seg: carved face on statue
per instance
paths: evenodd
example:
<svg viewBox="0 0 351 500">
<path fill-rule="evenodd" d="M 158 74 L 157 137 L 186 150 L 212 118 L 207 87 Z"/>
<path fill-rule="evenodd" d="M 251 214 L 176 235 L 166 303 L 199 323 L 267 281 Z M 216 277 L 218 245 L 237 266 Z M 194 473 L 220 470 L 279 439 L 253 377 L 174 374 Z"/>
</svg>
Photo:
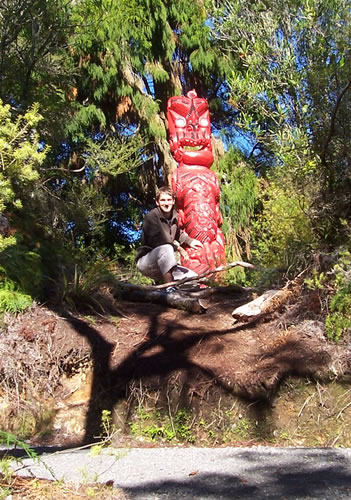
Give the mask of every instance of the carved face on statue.
<svg viewBox="0 0 351 500">
<path fill-rule="evenodd" d="M 210 168 L 213 162 L 210 121 L 207 99 L 198 98 L 194 89 L 185 96 L 179 96 L 171 97 L 168 101 L 167 111 L 169 134 L 170 135 L 169 142 L 174 159 L 178 162 L 180 167 L 183 165 L 195 165 L 204 166 Z"/>
</svg>

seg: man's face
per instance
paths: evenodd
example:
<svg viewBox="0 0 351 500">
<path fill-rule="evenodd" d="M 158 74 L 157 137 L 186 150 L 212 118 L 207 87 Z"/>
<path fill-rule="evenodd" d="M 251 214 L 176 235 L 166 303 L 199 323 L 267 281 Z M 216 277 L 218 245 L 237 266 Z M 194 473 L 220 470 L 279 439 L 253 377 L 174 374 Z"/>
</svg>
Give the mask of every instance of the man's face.
<svg viewBox="0 0 351 500">
<path fill-rule="evenodd" d="M 171 213 L 174 205 L 174 201 L 172 196 L 164 193 L 163 192 L 160 196 L 158 201 L 156 201 L 157 206 L 159 206 L 162 212 L 168 217 Z"/>
</svg>

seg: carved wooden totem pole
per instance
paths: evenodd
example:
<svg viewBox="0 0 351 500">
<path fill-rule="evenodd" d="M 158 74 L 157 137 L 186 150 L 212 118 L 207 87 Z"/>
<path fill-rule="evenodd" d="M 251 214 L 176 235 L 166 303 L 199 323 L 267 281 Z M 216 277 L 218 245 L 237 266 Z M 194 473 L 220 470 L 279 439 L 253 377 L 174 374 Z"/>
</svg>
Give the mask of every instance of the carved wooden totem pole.
<svg viewBox="0 0 351 500">
<path fill-rule="evenodd" d="M 182 258 L 182 264 L 199 274 L 225 264 L 225 245 L 223 233 L 220 228 L 222 221 L 219 204 L 220 194 L 219 184 L 217 176 L 210 168 L 214 160 L 212 149 L 210 121 L 207 99 L 197 97 L 197 93 L 193 89 L 184 96 L 171 97 L 168 101 L 167 113 L 169 133 L 169 142 L 172 154 L 178 165 L 172 177 L 172 188 L 175 194 L 180 226 L 187 232 L 189 236 L 202 242 L 204 246 L 202 249 L 187 249 L 188 259 Z"/>
</svg>

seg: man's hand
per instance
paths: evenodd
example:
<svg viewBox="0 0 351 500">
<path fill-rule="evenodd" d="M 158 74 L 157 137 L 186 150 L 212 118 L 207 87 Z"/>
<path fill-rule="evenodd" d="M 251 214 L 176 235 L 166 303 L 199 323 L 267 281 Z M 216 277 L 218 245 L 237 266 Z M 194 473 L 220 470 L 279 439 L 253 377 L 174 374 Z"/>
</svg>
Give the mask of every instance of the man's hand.
<svg viewBox="0 0 351 500">
<path fill-rule="evenodd" d="M 184 260 L 188 260 L 189 258 L 189 256 L 185 249 L 180 246 L 178 249 L 179 252 L 181 256 L 182 256 Z"/>
<path fill-rule="evenodd" d="M 190 246 L 190 247 L 195 249 L 198 248 L 203 248 L 203 243 L 199 241 L 194 239 L 191 243 Z"/>
</svg>

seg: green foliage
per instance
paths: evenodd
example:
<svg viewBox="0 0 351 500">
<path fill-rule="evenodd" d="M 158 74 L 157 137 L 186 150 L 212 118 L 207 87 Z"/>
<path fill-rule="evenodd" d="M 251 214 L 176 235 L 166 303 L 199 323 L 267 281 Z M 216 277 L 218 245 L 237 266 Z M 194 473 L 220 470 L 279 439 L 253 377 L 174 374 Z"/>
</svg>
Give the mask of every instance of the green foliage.
<svg viewBox="0 0 351 500">
<path fill-rule="evenodd" d="M 0 285 L 0 313 L 9 312 L 13 314 L 23 313 L 27 308 L 31 307 L 33 303 L 32 297 L 17 290 L 16 291 L 16 286 L 13 281 L 4 280 Z"/>
<path fill-rule="evenodd" d="M 16 117 L 12 116 L 10 105 L 4 105 L 0 98 L 0 163 L 1 167 L 0 176 L 0 212 L 3 212 L 6 207 L 13 206 L 20 208 L 22 205 L 22 201 L 17 195 L 18 185 L 23 186 L 29 185 L 38 180 L 39 174 L 37 168 L 43 163 L 49 148 L 39 148 L 39 136 L 36 130 L 37 125 L 42 118 L 38 111 L 39 106 L 36 104 L 25 113 Z"/>
<path fill-rule="evenodd" d="M 249 436 L 252 431 L 252 422 L 248 419 L 244 417 L 239 420 L 239 423 L 234 426 L 233 427 L 232 432 L 237 435 L 240 436 L 241 439 L 245 439 Z"/>
<path fill-rule="evenodd" d="M 17 288 L 25 293 L 30 295 L 34 298 L 38 298 L 40 295 L 41 289 L 43 282 L 43 271 L 42 260 L 38 250 L 31 251 L 22 243 L 21 243 L 17 237 L 16 245 L 12 245 L 6 248 L 4 251 L 0 253 L 0 277 L 11 282 L 16 283 Z"/>
<path fill-rule="evenodd" d="M 104 140 L 101 144 L 94 141 L 89 141 L 86 152 L 87 156 L 86 165 L 89 169 L 90 176 L 103 175 L 108 175 L 115 177 L 121 174 L 140 167 L 145 160 L 141 160 L 141 156 L 144 152 L 144 141 L 137 134 L 129 138 L 124 138 L 110 137 Z"/>
<path fill-rule="evenodd" d="M 316 243 L 311 226 L 311 222 L 306 214 L 310 202 L 308 197 L 303 195 L 295 190 L 293 183 L 289 182 L 289 178 L 285 177 L 284 184 L 278 168 L 267 182 L 261 182 L 261 189 L 259 199 L 261 203 L 261 209 L 252 224 L 254 247 L 253 254 L 257 263 L 266 268 L 280 269 L 285 272 L 295 273 L 303 269 L 306 264 L 309 254 Z"/>
<path fill-rule="evenodd" d="M 351 16 L 348 1 L 300 0 L 250 3 L 240 0 L 189 2 L 185 0 L 174 2 L 139 0 L 67 2 L 58 9 L 56 0 L 30 0 L 23 5 L 13 1 L 11 9 L 0 5 L 0 38 L 2 42 L 0 94 L 11 106 L 0 104 L 0 211 L 6 210 L 11 232 L 0 236 L 1 262 L 4 278 L 15 283 L 18 291 L 45 300 L 49 283 L 67 303 L 85 302 L 90 292 L 96 297 L 97 289 L 91 283 L 101 281 L 87 266 L 98 268 L 100 260 L 117 258 L 132 267 L 133 263 L 120 248 L 135 239 L 145 208 L 150 208 L 156 185 L 164 183 L 173 166 L 167 148 L 165 117 L 167 98 L 193 88 L 209 101 L 214 129 L 225 131 L 227 144 L 236 144 L 244 154 L 230 150 L 217 166 L 221 184 L 223 228 L 227 242 L 227 260 L 254 260 L 260 267 L 262 281 L 280 268 L 290 275 L 302 269 L 317 245 L 344 243 L 350 230 L 350 136 L 345 132 L 351 128 L 348 62 L 351 44 Z M 228 280 L 247 284 L 249 279 L 240 267 L 228 272 Z"/>
<path fill-rule="evenodd" d="M 162 438 L 167 441 L 171 441 L 175 437 L 175 433 L 172 430 L 170 426 L 162 426 L 155 424 L 150 425 L 146 426 L 142 429 L 141 434 L 149 439 L 154 440 L 158 438 Z M 140 429 L 138 425 L 134 423 L 131 427 L 131 433 L 137 435 L 140 433 Z"/>
<path fill-rule="evenodd" d="M 12 246 L 16 244 L 17 241 L 15 236 L 5 237 L 1 236 L 0 239 L 0 253 Z"/>
<path fill-rule="evenodd" d="M 5 500 L 12 497 L 12 493 L 16 494 L 18 490 L 18 477 L 14 474 L 13 465 L 15 462 L 22 464 L 22 458 L 16 459 L 7 454 L 5 450 L 0 461 L 1 484 L 0 489 L 0 498 Z M 40 459 L 37 453 L 25 442 L 19 439 L 13 434 L 0 430 L 0 443 L 4 444 L 6 447 L 21 448 L 31 460 L 39 462 Z M 51 475 L 54 480 L 56 478 L 52 470 L 44 462 L 40 462 Z"/>
<path fill-rule="evenodd" d="M 337 307 L 333 307 L 334 312 L 327 315 L 325 322 L 326 333 L 329 340 L 337 342 L 347 330 L 351 328 L 351 319 L 348 314 L 349 309 L 351 304 L 351 296 L 350 291 L 347 293 L 343 293 L 338 296 L 338 301 L 339 303 Z M 335 311 L 336 308 L 340 308 L 340 310 Z"/>
<path fill-rule="evenodd" d="M 333 271 L 335 294 L 330 298 L 329 311 L 325 321 L 326 334 L 329 339 L 337 342 L 347 330 L 351 329 L 351 276 L 350 271 L 351 259 L 351 255 L 349 251 L 345 251 L 341 253 L 338 263 L 334 266 Z"/>
<path fill-rule="evenodd" d="M 113 425 L 112 422 L 111 411 L 107 410 L 103 410 L 102 412 L 101 419 L 101 427 L 102 437 L 104 438 L 111 435 L 111 429 Z"/>
<path fill-rule="evenodd" d="M 100 452 L 103 446 L 111 443 L 113 439 L 116 435 L 118 431 L 115 426 L 113 422 L 112 415 L 112 411 L 106 409 L 102 411 L 101 418 L 101 435 L 100 433 L 101 442 L 93 447 L 92 452 L 93 455 L 98 455 Z"/>
<path fill-rule="evenodd" d="M 237 125 L 246 138 L 259 172 L 264 176 L 267 171 L 281 167 L 282 174 L 279 181 L 284 189 L 286 175 L 294 198 L 303 196 L 307 200 L 304 209 L 312 230 L 317 237 L 332 244 L 338 244 L 348 238 L 344 228 L 340 224 L 340 218 L 349 213 L 350 185 L 348 173 L 350 166 L 345 157 L 351 146 L 350 139 L 345 132 L 350 126 L 350 77 L 345 64 L 345 56 L 349 58 L 351 35 L 350 23 L 351 15 L 348 1 L 301 0 L 297 2 L 273 1 L 252 3 L 241 0 L 217 1 L 213 21 L 212 35 L 222 42 L 223 49 L 235 55 L 237 64 L 233 65 L 230 79 L 231 91 L 231 104 L 237 112 Z"/>
<path fill-rule="evenodd" d="M 327 305 L 325 319 L 325 328 L 326 334 L 329 340 L 337 342 L 341 339 L 344 334 L 351 329 L 351 275 L 350 271 L 351 261 L 351 253 L 347 250 L 339 249 L 339 251 L 327 256 L 328 260 L 334 262 L 333 267 L 326 272 L 313 269 L 311 276 L 305 279 L 305 283 L 310 290 L 318 290 L 319 295 L 324 298 Z"/>
<path fill-rule="evenodd" d="M 72 116 L 67 129 L 75 141 L 82 141 L 90 134 L 111 134 L 129 136 L 138 128 L 145 139 L 146 154 L 140 153 L 139 157 L 143 164 L 143 180 L 148 183 L 148 188 L 154 187 L 159 181 L 160 171 L 165 179 L 171 168 L 168 152 L 165 151 L 166 141 L 165 114 L 167 98 L 196 87 L 199 93 L 214 100 L 225 93 L 226 87 L 224 76 L 230 72 L 228 57 L 221 54 L 206 25 L 208 5 L 196 2 L 191 3 L 181 0 L 176 3 L 160 1 L 152 3 L 152 9 L 148 0 L 120 1 L 116 3 L 103 0 L 97 5 L 91 2 L 72 5 L 72 24 L 77 27 L 68 42 L 72 44 L 71 58 L 76 66 L 77 75 L 70 95 Z M 217 99 L 217 105 L 223 111 L 222 99 Z M 218 112 L 217 117 L 222 120 Z"/>
<path fill-rule="evenodd" d="M 324 288 L 327 278 L 324 272 L 318 273 L 314 268 L 312 271 L 312 276 L 311 278 L 307 278 L 305 279 L 305 283 L 310 290 L 314 290 L 318 289 L 321 290 Z"/>
<path fill-rule="evenodd" d="M 0 473 L 2 479 L 0 489 L 0 499 L 5 500 L 9 498 L 12 498 L 12 494 L 15 490 L 15 481 L 13 481 L 14 472 L 13 469 L 13 464 L 15 460 L 13 457 L 7 455 L 6 450 L 0 461 Z M 0 443 L 4 444 L 7 447 L 19 447 L 23 449 L 28 457 L 35 460 L 38 460 L 38 455 L 28 444 L 23 441 L 18 439 L 15 435 L 0 430 Z"/>
<path fill-rule="evenodd" d="M 185 409 L 178 410 L 174 417 L 169 419 L 161 416 L 159 412 L 154 412 L 146 411 L 144 407 L 140 406 L 136 412 L 136 420 L 130 425 L 131 433 L 134 435 L 141 435 L 152 440 L 161 439 L 168 441 L 175 439 L 185 442 L 192 443 L 195 441 L 195 436 L 191 431 L 190 416 L 189 412 Z"/>
<path fill-rule="evenodd" d="M 191 443 L 195 441 L 195 437 L 191 431 L 191 424 L 190 419 L 191 421 L 190 415 L 188 410 L 184 409 L 177 410 L 174 420 L 175 434 L 183 441 Z"/>
<path fill-rule="evenodd" d="M 71 271 L 63 270 L 61 278 L 62 288 L 60 302 L 64 303 L 74 309 L 87 307 L 93 310 L 102 313 L 106 313 L 105 308 L 107 305 L 105 295 L 99 293 L 102 286 L 112 286 L 114 283 L 114 277 L 109 268 L 108 264 L 104 261 L 93 260 L 84 262 L 80 264 L 75 264 Z"/>
<path fill-rule="evenodd" d="M 0 442 L 4 444 L 8 447 L 12 446 L 17 447 L 19 447 L 23 449 L 28 457 L 32 459 L 36 459 L 38 456 L 36 452 L 26 443 L 25 442 L 20 440 L 14 435 L 10 433 L 6 432 L 0 430 Z"/>
<path fill-rule="evenodd" d="M 82 2 L 67 2 L 58 9 L 56 0 L 31 0 L 20 6 L 14 1 L 12 10 L 0 5 L 0 36 L 4 50 L 0 63 L 0 93 L 14 108 L 3 107 L 5 119 L 9 110 L 12 114 L 4 129 L 4 141 L 10 145 L 10 134 L 16 127 L 25 129 L 21 138 L 11 180 L 7 178 L 0 188 L 0 206 L 3 199 L 11 220 L 11 231 L 16 231 L 23 247 L 23 258 L 25 279 L 6 265 L 6 271 L 22 291 L 44 300 L 60 297 L 73 304 L 87 295 L 82 288 L 85 262 L 92 264 L 103 256 L 113 258 L 119 245 L 132 242 L 145 209 L 151 206 L 155 186 L 166 180 L 172 166 L 166 140 L 165 114 L 167 98 L 193 88 L 216 103 L 216 119 L 221 120 L 220 112 L 225 109 L 221 98 L 226 89 L 224 76 L 230 72 L 228 57 L 221 54 L 206 24 L 208 3 L 171 2 L 157 1 L 150 4 L 149 0 Z M 18 240 L 0 239 L 0 249 L 4 250 L 12 244 L 18 248 Z M 30 289 L 29 258 L 33 258 L 33 285 Z M 32 102 L 39 102 L 43 117 L 40 121 L 37 106 L 31 107 Z M 28 112 L 16 123 L 20 110 L 29 108 Z M 12 153 L 5 147 L 3 154 Z M 12 123 L 13 129 L 6 131 Z"/>
<path fill-rule="evenodd" d="M 258 192 L 258 181 L 250 165 L 239 152 L 231 148 L 224 156 L 216 167 L 221 187 L 221 211 L 223 218 L 223 223 L 222 228 L 226 241 L 227 262 L 238 260 L 251 260 L 250 231 L 250 222 L 253 215 L 257 200 Z M 229 282 L 233 281 L 243 283 L 245 280 L 245 272 L 240 268 L 235 268 L 226 273 L 226 278 Z"/>
<path fill-rule="evenodd" d="M 25 212 L 24 207 L 27 197 L 30 197 L 33 189 L 40 176 L 39 169 L 45 159 L 49 149 L 40 145 L 37 129 L 42 117 L 38 112 L 38 104 L 34 105 L 21 115 L 8 105 L 4 105 L 0 99 L 0 162 L 1 166 L 0 179 L 0 211 L 21 218 Z M 2 279 L 1 300 L 1 311 L 21 312 L 32 303 L 29 294 L 34 297 L 38 295 L 41 281 L 41 268 L 40 257 L 37 251 L 27 248 L 20 243 L 22 238 L 20 234 L 9 236 L 3 233 L 0 237 L 0 271 Z"/>
<path fill-rule="evenodd" d="M 62 138 L 62 125 L 69 117 L 64 107 L 66 106 L 65 92 L 71 84 L 71 79 L 73 70 L 67 50 L 67 37 L 69 33 L 74 32 L 75 27 L 69 18 L 73 2 L 69 1 L 58 5 L 57 0 L 29 0 L 24 3 L 17 0 L 12 0 L 0 4 L 0 27 L 1 49 L 0 72 L 2 76 L 0 84 L 0 95 L 18 109 L 25 109 L 34 102 L 40 102 L 40 108 L 45 117 L 45 125 L 41 128 L 46 140 L 50 137 L 59 143 Z"/>
<path fill-rule="evenodd" d="M 223 231 L 227 238 L 230 238 L 230 230 L 236 233 L 244 232 L 249 225 L 251 217 L 253 215 L 258 193 L 258 181 L 250 165 L 237 150 L 231 149 L 224 155 L 217 167 L 217 171 L 221 187 L 221 204 L 223 219 Z"/>
</svg>

